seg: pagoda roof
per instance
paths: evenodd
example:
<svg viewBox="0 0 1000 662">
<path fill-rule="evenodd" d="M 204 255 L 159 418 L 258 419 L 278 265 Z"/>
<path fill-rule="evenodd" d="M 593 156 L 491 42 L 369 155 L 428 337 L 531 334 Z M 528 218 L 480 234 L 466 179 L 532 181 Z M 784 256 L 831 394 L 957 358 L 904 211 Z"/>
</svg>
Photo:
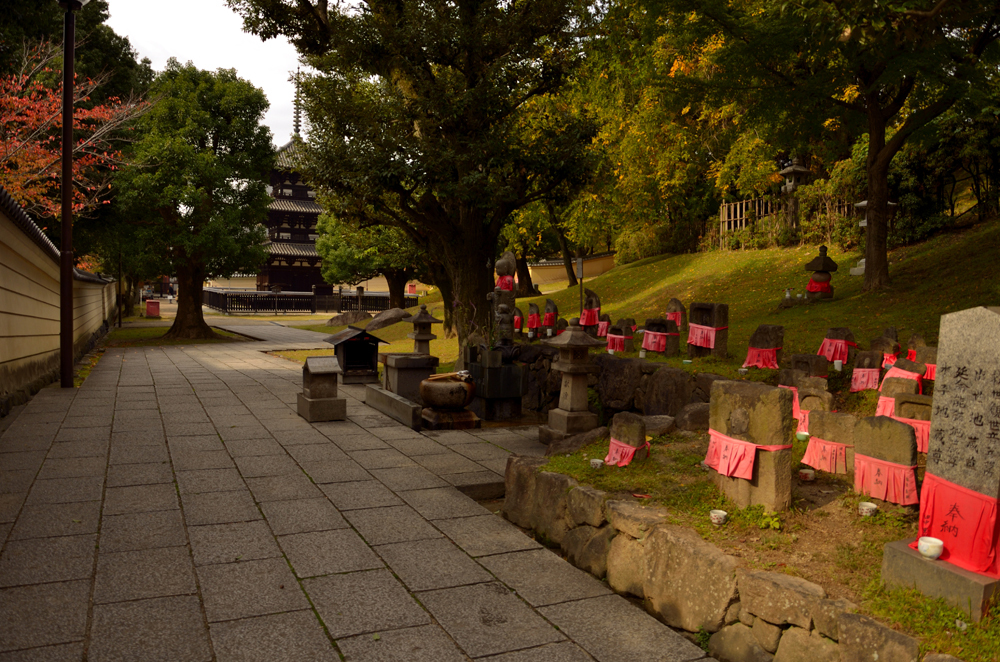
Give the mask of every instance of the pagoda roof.
<svg viewBox="0 0 1000 662">
<path fill-rule="evenodd" d="M 275 168 L 279 170 L 292 171 L 298 171 L 304 154 L 303 143 L 300 137 L 293 137 L 289 142 L 279 148 L 276 153 Z"/>
<path fill-rule="evenodd" d="M 305 199 L 298 199 L 278 198 L 270 202 L 268 206 L 269 210 L 275 211 L 297 213 L 303 213 L 319 215 L 323 212 L 323 208 L 313 200 Z"/>
<path fill-rule="evenodd" d="M 271 255 L 286 257 L 319 257 L 314 244 L 307 243 L 285 242 L 269 242 L 263 244 L 265 250 Z"/>
</svg>

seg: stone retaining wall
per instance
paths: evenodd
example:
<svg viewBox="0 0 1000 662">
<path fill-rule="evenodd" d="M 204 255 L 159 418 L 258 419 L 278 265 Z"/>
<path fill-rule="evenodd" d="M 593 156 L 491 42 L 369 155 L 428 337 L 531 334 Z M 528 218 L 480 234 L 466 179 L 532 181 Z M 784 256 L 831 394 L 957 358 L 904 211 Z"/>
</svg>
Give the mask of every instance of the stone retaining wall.
<svg viewBox="0 0 1000 662">
<path fill-rule="evenodd" d="M 856 606 L 844 599 L 830 599 L 820 585 L 788 575 L 748 569 L 690 529 L 667 524 L 665 510 L 610 498 L 606 493 L 581 484 L 566 475 L 541 470 L 545 458 L 511 456 L 506 467 L 504 516 L 517 525 L 535 531 L 543 541 L 562 550 L 573 564 L 608 582 L 616 592 L 641 598 L 649 611 L 669 626 L 692 633 L 703 630 L 712 634 L 708 644 L 711 655 L 723 662 L 771 661 L 846 662 L 915 662 L 920 652 L 917 640 L 885 627 L 874 620 L 854 613 Z M 939 655 L 936 660 L 954 659 Z"/>
</svg>

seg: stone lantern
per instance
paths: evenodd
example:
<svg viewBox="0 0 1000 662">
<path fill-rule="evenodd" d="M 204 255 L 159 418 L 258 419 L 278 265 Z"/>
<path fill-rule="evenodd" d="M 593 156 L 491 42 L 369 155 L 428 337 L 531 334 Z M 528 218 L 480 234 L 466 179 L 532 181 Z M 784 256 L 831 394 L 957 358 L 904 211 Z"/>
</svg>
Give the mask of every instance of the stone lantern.
<svg viewBox="0 0 1000 662">
<path fill-rule="evenodd" d="M 802 159 L 796 156 L 792 160 L 791 164 L 778 173 L 785 178 L 785 183 L 781 188 L 781 193 L 786 199 L 787 216 L 789 228 L 798 228 L 798 201 L 793 194 L 798 187 L 806 184 L 811 174 L 810 170 L 802 165 Z"/>
<path fill-rule="evenodd" d="M 830 283 L 832 277 L 831 273 L 837 271 L 838 267 L 837 263 L 827 256 L 827 246 L 820 246 L 818 256 L 805 265 L 805 270 L 813 272 L 807 287 L 807 297 L 814 299 L 832 299 L 835 291 Z"/>
<path fill-rule="evenodd" d="M 545 445 L 598 427 L 598 417 L 588 410 L 588 375 L 599 370 L 598 366 L 591 362 L 589 356 L 589 349 L 593 347 L 604 347 L 605 343 L 588 335 L 577 318 L 573 318 L 565 332 L 543 342 L 559 350 L 559 360 L 552 364 L 552 369 L 563 373 L 558 407 L 549 411 L 547 425 L 539 427 L 539 441 Z"/>
<path fill-rule="evenodd" d="M 442 323 L 442 321 L 435 318 L 427 312 L 427 308 L 426 304 L 421 304 L 419 313 L 411 318 L 410 322 L 413 324 L 414 330 L 406 336 L 414 340 L 414 353 L 425 354 L 431 354 L 429 345 L 430 341 L 438 337 L 431 333 L 431 325 L 437 323 Z"/>
</svg>

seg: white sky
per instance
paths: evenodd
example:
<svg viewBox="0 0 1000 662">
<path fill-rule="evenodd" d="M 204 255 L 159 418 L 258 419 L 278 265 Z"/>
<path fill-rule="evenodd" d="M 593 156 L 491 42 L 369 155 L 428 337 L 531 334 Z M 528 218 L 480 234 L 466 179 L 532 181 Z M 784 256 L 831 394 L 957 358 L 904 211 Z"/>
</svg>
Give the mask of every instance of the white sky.
<svg viewBox="0 0 1000 662">
<path fill-rule="evenodd" d="M 242 31 L 242 19 L 221 0 L 173 0 L 159 3 L 148 0 L 109 0 L 110 17 L 107 23 L 120 35 L 127 36 L 140 58 L 148 57 L 157 72 L 163 69 L 169 57 L 174 57 L 183 63 L 190 61 L 200 69 L 234 68 L 240 76 L 264 91 L 271 105 L 263 122 L 271 128 L 273 142 L 278 146 L 288 142 L 292 133 L 294 97 L 294 85 L 288 80 L 298 63 L 296 49 L 282 36 L 263 43 L 259 37 Z"/>
</svg>

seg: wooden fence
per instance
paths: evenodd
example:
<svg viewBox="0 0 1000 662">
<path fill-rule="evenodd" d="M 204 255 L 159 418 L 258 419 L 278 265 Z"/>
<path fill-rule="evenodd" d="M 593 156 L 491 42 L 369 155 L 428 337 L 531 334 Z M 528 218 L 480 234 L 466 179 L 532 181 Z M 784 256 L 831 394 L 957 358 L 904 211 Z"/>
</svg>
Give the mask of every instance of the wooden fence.
<svg viewBox="0 0 1000 662">
<path fill-rule="evenodd" d="M 286 292 L 276 293 L 265 291 L 231 290 L 219 288 L 203 288 L 203 304 L 211 308 L 227 314 L 307 313 L 357 311 L 376 313 L 389 309 L 389 295 L 384 292 L 365 292 L 359 298 L 356 291 L 348 291 L 327 295 L 308 292 Z M 403 305 L 408 308 L 418 305 L 417 296 L 405 296 Z"/>
<path fill-rule="evenodd" d="M 756 234 L 766 236 L 772 241 L 778 238 L 780 232 L 794 222 L 797 227 L 799 215 L 797 209 L 790 215 L 784 201 L 780 198 L 758 198 L 720 204 L 719 231 L 720 248 L 727 248 L 727 235 L 751 227 Z M 823 204 L 822 212 L 829 215 L 852 216 L 856 213 L 853 204 L 847 201 L 833 199 Z"/>
</svg>

